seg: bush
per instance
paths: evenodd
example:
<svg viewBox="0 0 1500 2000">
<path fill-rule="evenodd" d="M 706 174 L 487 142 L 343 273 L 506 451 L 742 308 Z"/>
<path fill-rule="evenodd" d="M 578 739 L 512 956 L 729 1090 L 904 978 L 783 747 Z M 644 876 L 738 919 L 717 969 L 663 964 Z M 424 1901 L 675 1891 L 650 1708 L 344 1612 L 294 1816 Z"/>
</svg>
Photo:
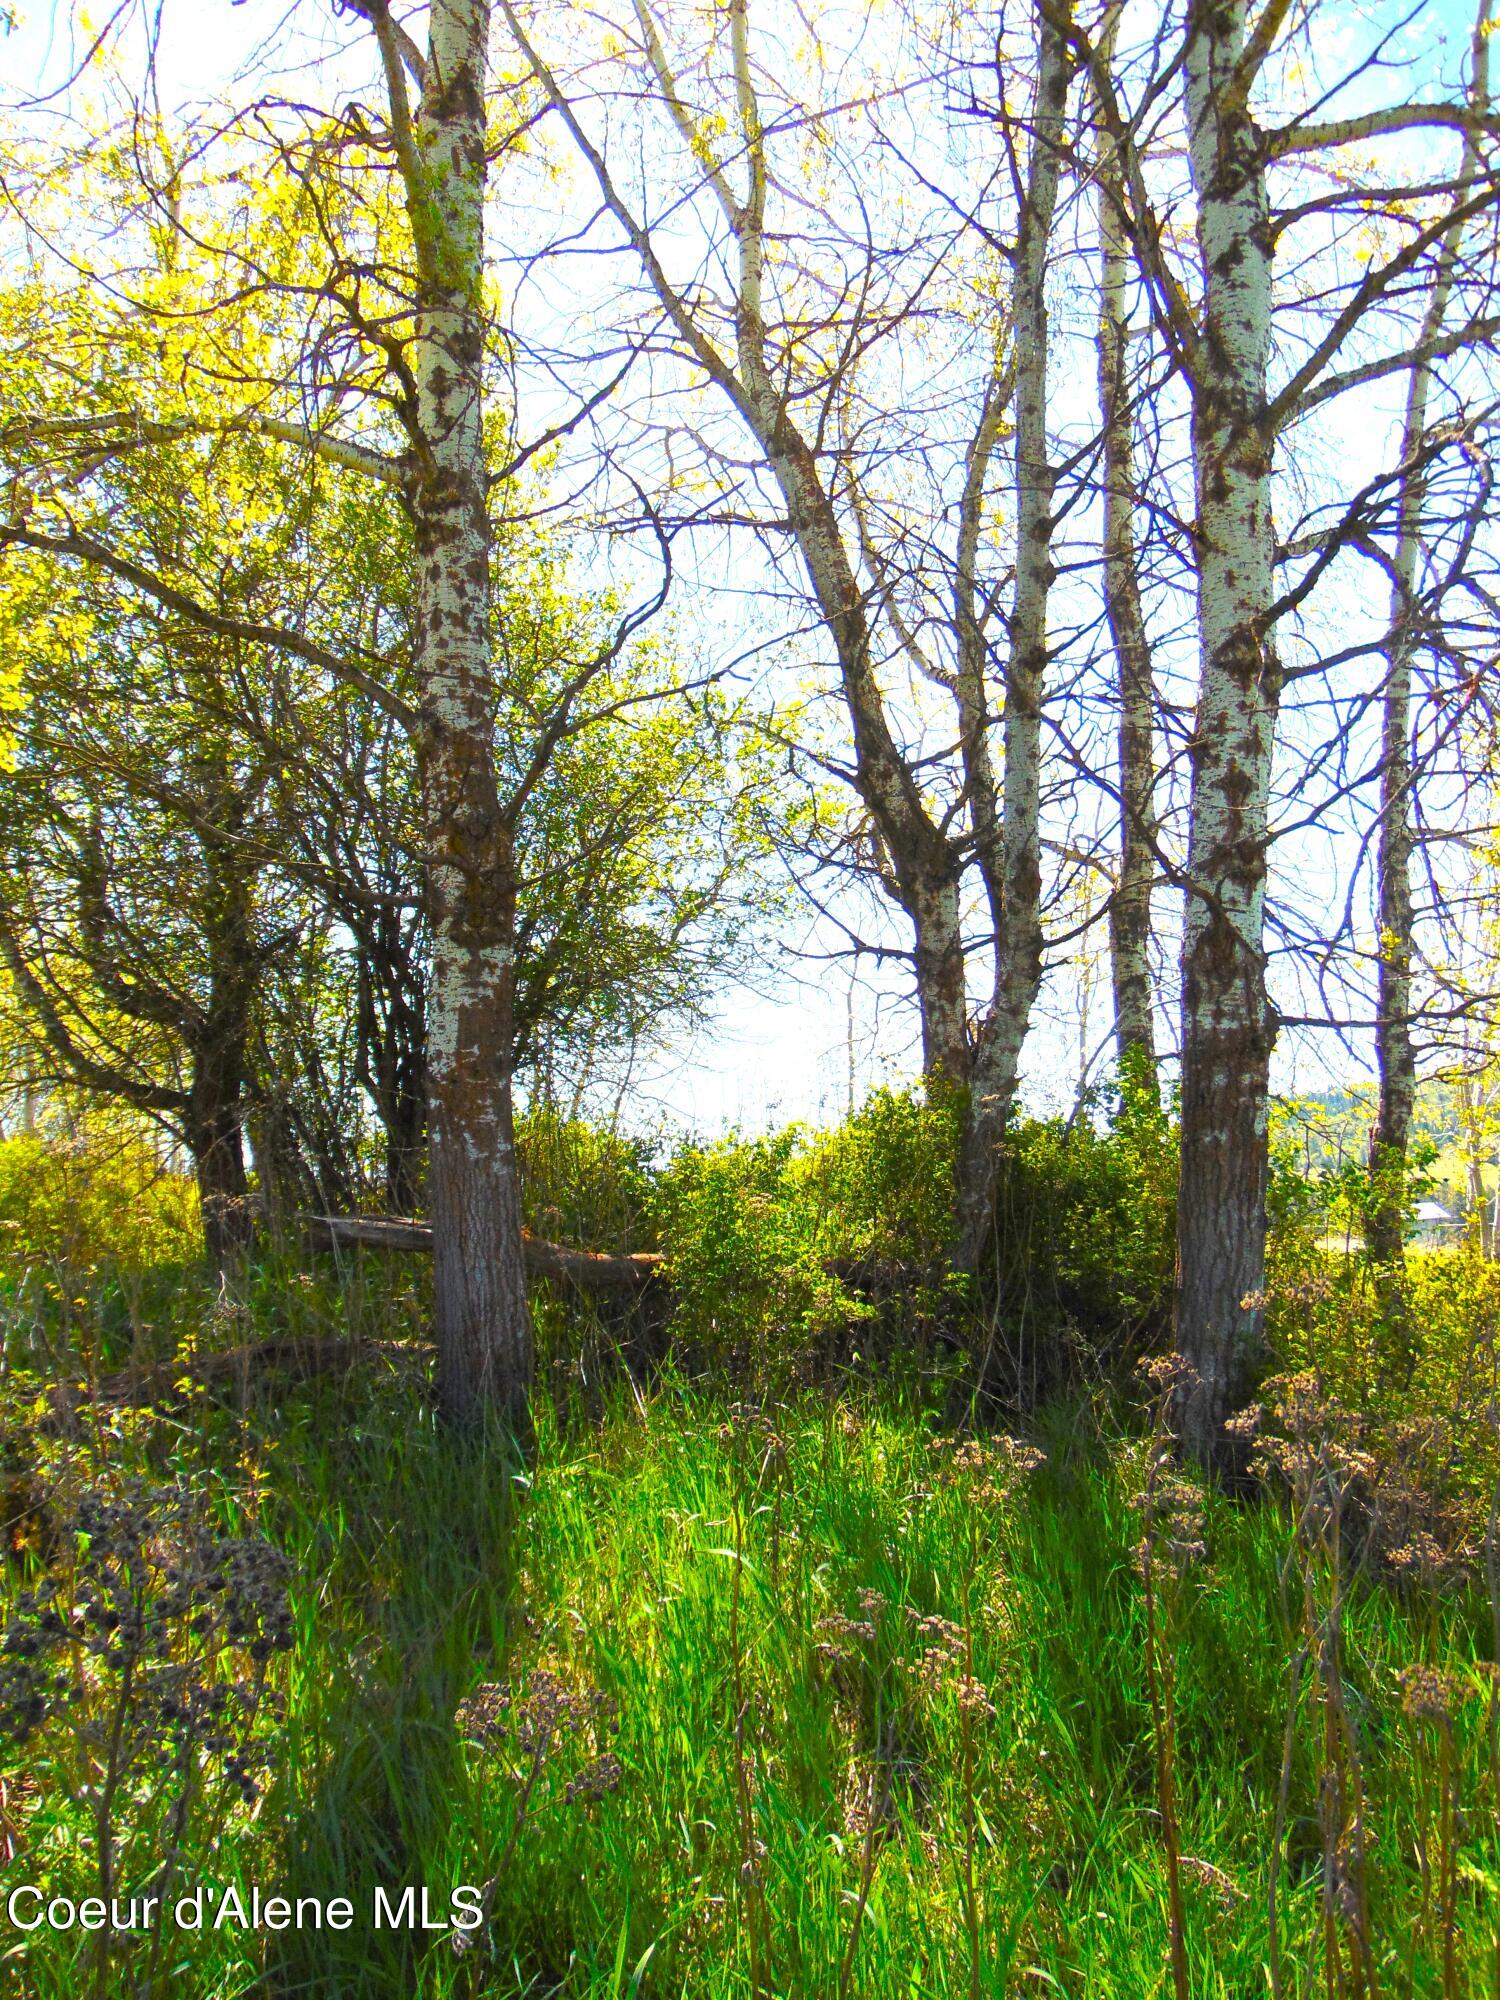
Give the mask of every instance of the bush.
<svg viewBox="0 0 1500 2000">
<path fill-rule="evenodd" d="M 133 1270 L 192 1261 L 202 1253 L 196 1189 L 190 1177 L 167 1169 L 136 1123 L 118 1114 L 93 1113 L 70 1135 L 23 1135 L 0 1141 L 0 1265 L 13 1270 L 60 1265 L 83 1270 L 110 1265 Z"/>
<path fill-rule="evenodd" d="M 1089 1374 L 1133 1357 L 1166 1337 L 1175 1257 L 1176 1131 L 1149 1072 L 1133 1066 L 1122 1073 L 1109 1096 L 1107 1124 L 1085 1117 L 1020 1122 L 1007 1138 L 998 1191 L 992 1280 L 996 1355 L 1008 1363 L 1009 1386 L 1032 1398 L 1080 1371 Z"/>
<path fill-rule="evenodd" d="M 879 1316 L 875 1305 L 852 1288 L 857 1276 L 867 1291 L 870 1278 L 847 1267 L 881 1261 L 924 1270 L 938 1259 L 951 1235 L 958 1108 L 951 1096 L 881 1090 L 837 1130 L 820 1136 L 795 1126 L 769 1138 L 682 1149 L 662 1175 L 655 1195 L 660 1234 L 677 1300 L 676 1329 L 702 1355 L 737 1368 L 765 1369 L 773 1381 L 804 1373 L 826 1355 L 831 1337 L 867 1326 Z"/>
<path fill-rule="evenodd" d="M 540 1237 L 577 1247 L 620 1252 L 652 1247 L 650 1142 L 627 1138 L 539 1105 L 517 1119 L 516 1140 L 524 1225 Z"/>
<path fill-rule="evenodd" d="M 956 1321 L 944 1294 L 943 1260 L 951 1239 L 961 1099 L 957 1093 L 933 1087 L 923 1094 L 877 1090 L 851 1119 L 823 1136 L 794 1128 L 768 1138 L 684 1149 L 667 1168 L 656 1191 L 660 1233 L 678 1300 L 676 1325 L 692 1345 L 738 1367 L 806 1367 L 832 1334 L 856 1327 L 868 1352 L 880 1318 L 886 1348 Z M 1023 1121 L 1013 1128 L 1002 1161 L 992 1259 L 974 1305 L 987 1342 L 992 1389 L 1031 1396 L 1081 1370 L 1089 1373 L 1157 1339 L 1165 1330 L 1173 1271 L 1174 1132 L 1148 1076 L 1128 1072 L 1117 1085 L 1107 1127 L 1088 1119 Z"/>
</svg>

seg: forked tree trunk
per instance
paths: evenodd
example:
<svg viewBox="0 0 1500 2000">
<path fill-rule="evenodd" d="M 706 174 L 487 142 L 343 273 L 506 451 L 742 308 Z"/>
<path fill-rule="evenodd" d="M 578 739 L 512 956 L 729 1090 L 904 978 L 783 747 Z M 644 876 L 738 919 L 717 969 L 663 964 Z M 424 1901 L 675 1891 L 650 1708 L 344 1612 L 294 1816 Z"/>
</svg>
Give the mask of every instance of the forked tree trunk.
<svg viewBox="0 0 1500 2000">
<path fill-rule="evenodd" d="M 444 1419 L 463 1426 L 494 1410 L 524 1437 L 528 1424 L 533 1339 L 525 1286 L 511 1113 L 514 899 L 511 831 L 498 798 L 492 738 L 490 535 L 482 419 L 484 222 L 488 0 L 431 0 L 428 50 L 418 111 L 410 116 L 401 53 L 385 6 L 368 9 L 380 39 L 419 275 L 417 325 L 409 356 L 416 390 L 412 507 L 416 550 L 415 651 L 420 690 L 422 791 L 433 960 L 426 1035 L 430 1136 L 428 1204 L 433 1230 L 438 1397 Z"/>
<path fill-rule="evenodd" d="M 720 135 L 702 128 L 677 82 L 648 0 L 632 0 L 641 43 L 660 97 L 732 233 L 737 267 L 732 357 L 661 263 L 648 226 L 635 215 L 510 0 L 496 0 L 511 33 L 596 179 L 603 200 L 630 242 L 678 340 L 745 422 L 783 496 L 785 517 L 837 659 L 853 740 L 853 781 L 878 838 L 882 882 L 910 920 L 925 1072 L 970 1086 L 968 1132 L 960 1178 L 957 1259 L 970 1263 L 988 1231 L 994 1198 L 996 1143 L 1010 1109 L 1020 1046 L 1040 978 L 1040 712 L 1046 661 L 1046 601 L 1051 582 L 1052 473 L 1045 434 L 1045 267 L 1057 186 L 1069 68 L 1065 53 L 1067 8 L 1038 7 L 1042 74 L 1018 257 L 1016 356 L 1018 577 L 1005 716 L 1004 830 L 996 831 L 996 787 L 974 781 L 989 723 L 982 690 L 983 644 L 974 617 L 958 613 L 960 730 L 973 832 L 997 925 L 997 974 L 990 1016 L 975 1042 L 969 1032 L 960 892 L 965 844 L 924 800 L 915 759 L 905 755 L 892 730 L 876 668 L 857 534 L 849 533 L 820 457 L 827 448 L 820 429 L 798 429 L 804 403 L 791 401 L 781 359 L 773 354 L 765 316 L 766 208 L 771 182 L 749 43 L 748 0 L 725 0 L 738 115 L 729 165 L 721 158 Z M 995 401 L 988 398 L 980 438 L 981 478 L 970 484 L 982 507 L 982 473 L 998 434 Z M 975 538 L 957 561 L 958 595 L 974 598 Z"/>
<path fill-rule="evenodd" d="M 1176 1343 L 1197 1377 L 1179 1411 L 1184 1445 L 1205 1463 L 1226 1464 L 1233 1458 L 1222 1422 L 1247 1396 L 1261 1351 L 1268 1158 L 1268 1082 L 1274 1027 L 1266 990 L 1263 938 L 1270 777 L 1281 674 L 1265 623 L 1274 598 L 1270 431 L 1265 387 L 1271 331 L 1273 249 L 1259 136 L 1246 104 L 1244 0 L 1191 0 L 1185 48 L 1186 104 L 1204 298 L 1202 330 L 1192 360 L 1201 668 L 1193 741 L 1188 903 L 1183 951 L 1181 1168 L 1177 1218 Z"/>
<path fill-rule="evenodd" d="M 1118 143 L 1101 118 L 1098 170 L 1100 259 L 1100 311 L 1097 342 L 1103 457 L 1103 570 L 1105 607 L 1115 654 L 1119 708 L 1117 740 L 1120 818 L 1120 861 L 1110 909 L 1110 948 L 1117 1056 L 1123 1063 L 1133 1054 L 1154 1073 L 1155 1055 L 1150 967 L 1151 907 L 1157 828 L 1154 807 L 1154 699 L 1151 653 L 1142 606 L 1134 526 L 1136 492 L 1131 409 L 1127 387 L 1128 267 L 1123 178 Z M 1112 63 L 1120 8 L 1115 5 L 1100 39 L 1100 62 Z"/>
<path fill-rule="evenodd" d="M 1425 447 L 1432 376 L 1431 363 L 1419 362 L 1411 374 L 1403 428 L 1402 457 L 1384 697 L 1380 835 L 1378 847 L 1378 989 L 1375 1046 L 1379 1087 L 1377 1115 L 1370 1138 L 1375 1197 L 1366 1218 L 1366 1249 L 1375 1263 L 1392 1267 L 1403 1260 L 1405 1228 L 1404 1184 L 1416 1090 L 1416 1065 L 1411 1024 L 1413 925 L 1411 866 L 1414 844 L 1412 823 L 1411 684 L 1420 536 L 1427 481 Z M 1458 221 L 1443 242 L 1418 346 L 1435 344 L 1447 313 L 1463 231 Z M 1477 113 L 1488 109 L 1490 0 L 1481 0 L 1473 41 L 1469 103 Z M 1480 161 L 1472 132 L 1466 138 L 1453 204 L 1460 207 L 1470 195 Z M 1388 1310 L 1401 1310 L 1394 1286 L 1387 1301 Z"/>
<path fill-rule="evenodd" d="M 847 532 L 820 457 L 822 438 L 798 427 L 799 407 L 788 400 L 780 364 L 773 356 L 764 311 L 767 200 L 770 187 L 763 126 L 750 56 L 748 0 L 729 0 L 726 9 L 739 119 L 732 169 L 717 163 L 717 142 L 698 129 L 678 87 L 647 0 L 634 0 L 641 41 L 661 98 L 720 206 L 734 239 L 737 270 L 732 356 L 700 325 L 686 296 L 673 288 L 645 225 L 637 220 L 509 0 L 498 0 L 510 30 L 597 180 L 602 197 L 641 259 L 642 267 L 680 341 L 744 421 L 786 503 L 786 522 L 834 651 L 854 742 L 853 781 L 877 838 L 882 883 L 910 921 L 924 1073 L 964 1085 L 970 1076 L 970 1051 L 960 895 L 962 845 L 926 806 L 915 772 L 892 731 L 874 660 L 866 588 L 858 569 L 857 536 Z"/>
</svg>

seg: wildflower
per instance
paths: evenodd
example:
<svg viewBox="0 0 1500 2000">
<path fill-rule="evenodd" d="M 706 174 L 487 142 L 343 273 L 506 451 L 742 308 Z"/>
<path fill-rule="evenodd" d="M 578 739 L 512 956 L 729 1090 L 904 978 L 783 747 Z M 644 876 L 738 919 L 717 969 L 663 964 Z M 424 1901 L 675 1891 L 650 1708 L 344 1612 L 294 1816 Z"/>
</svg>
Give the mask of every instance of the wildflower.
<svg viewBox="0 0 1500 2000">
<path fill-rule="evenodd" d="M 620 1758 L 613 1752 L 603 1752 L 587 1762 L 566 1784 L 564 1794 L 566 1802 L 571 1803 L 579 1801 L 596 1802 L 619 1788 L 624 1773 Z"/>
<path fill-rule="evenodd" d="M 1140 1363 L 1137 1371 L 1149 1387 L 1155 1390 L 1160 1397 L 1170 1394 L 1196 1380 L 1196 1373 L 1184 1358 L 1175 1354 L 1145 1357 Z"/>
<path fill-rule="evenodd" d="M 1430 1590 L 1435 1590 L 1464 1570 L 1464 1551 L 1444 1548 L 1428 1530 L 1418 1528 L 1404 1544 L 1388 1551 L 1386 1557 L 1387 1564 L 1399 1574 Z"/>
<path fill-rule="evenodd" d="M 478 1684 L 460 1704 L 455 1719 L 459 1731 L 464 1739 L 480 1746 L 489 1744 L 505 1732 L 504 1719 L 509 1707 L 509 1689 L 504 1683 L 490 1683 Z"/>
<path fill-rule="evenodd" d="M 963 1628 L 937 1615 L 923 1617 L 913 1615 L 917 1633 L 927 1642 L 917 1663 L 917 1678 L 931 1696 L 947 1692 L 953 1695 L 963 1716 L 974 1719 L 993 1717 L 996 1711 L 987 1687 L 973 1675 L 969 1668 L 969 1643 Z"/>
<path fill-rule="evenodd" d="M 992 1439 L 934 1439 L 933 1450 L 939 1461 L 934 1483 L 941 1488 L 961 1488 L 964 1500 L 974 1506 L 998 1506 L 1010 1500 L 1028 1477 L 1045 1461 L 1045 1455 L 1034 1447 L 1007 1435 Z"/>
<path fill-rule="evenodd" d="M 1162 1440 L 1153 1445 L 1148 1458 L 1143 1486 L 1130 1503 L 1142 1514 L 1144 1535 L 1135 1552 L 1142 1572 L 1163 1562 L 1180 1575 L 1207 1555 L 1204 1533 L 1204 1493 L 1176 1471 L 1170 1442 Z"/>
<path fill-rule="evenodd" d="M 1266 1411 L 1262 1404 L 1253 1404 L 1225 1420 L 1223 1428 L 1227 1435 L 1245 1442 L 1250 1442 L 1257 1438 L 1266 1419 Z"/>
</svg>

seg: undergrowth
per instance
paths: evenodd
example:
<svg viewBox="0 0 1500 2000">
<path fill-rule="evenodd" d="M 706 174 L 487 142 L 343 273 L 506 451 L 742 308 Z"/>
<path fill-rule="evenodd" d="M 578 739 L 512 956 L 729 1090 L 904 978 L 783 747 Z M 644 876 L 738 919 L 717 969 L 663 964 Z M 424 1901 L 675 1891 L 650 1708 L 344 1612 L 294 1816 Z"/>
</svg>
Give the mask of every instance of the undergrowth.
<svg viewBox="0 0 1500 2000">
<path fill-rule="evenodd" d="M 946 1226 L 944 1109 L 884 1094 L 840 1132 L 683 1152 L 661 1169 L 563 1126 L 539 1134 L 533 1200 L 557 1233 L 667 1250 L 677 1312 L 647 1340 L 543 1295 L 537 1448 L 523 1466 L 498 1438 L 444 1438 L 430 1411 L 421 1266 L 267 1251 L 219 1286 L 175 1261 L 12 1259 L 5 1268 L 0 1480 L 6 1637 L 0 1656 L 0 1850 L 6 1880 L 72 1899 L 193 1887 L 350 1903 L 349 1928 L 0 1930 L 0 1977 L 27 2000 L 79 1995 L 494 1996 L 960 2000 L 1036 1992 L 1102 1999 L 1500 1994 L 1500 1578 L 1494 1268 L 1466 1251 L 1412 1259 L 1398 1353 L 1388 1291 L 1322 1245 L 1316 1199 L 1282 1200 L 1269 1306 L 1278 1370 L 1246 1424 L 1262 1473 L 1256 1496 L 1230 1499 L 1180 1475 L 1164 1427 L 1171 1383 L 1126 1365 L 1158 1332 L 1171 1154 L 1165 1115 L 1127 1101 L 1110 1127 L 1052 1122 L 1013 1134 L 1004 1227 L 1025 1223 L 1027 1293 L 993 1300 L 990 1327 L 1046 1356 L 955 1419 L 958 1302 L 931 1277 Z M 283 1335 L 360 1335 L 363 1353 L 334 1373 L 193 1378 L 193 1358 Z M 377 1888 L 396 1906 L 406 1885 L 428 1888 L 433 1930 L 373 1926 Z M 167 1359 L 181 1371 L 136 1408 L 129 1373 Z M 1111 1291 L 1105 1234 L 1122 1243 Z"/>
</svg>

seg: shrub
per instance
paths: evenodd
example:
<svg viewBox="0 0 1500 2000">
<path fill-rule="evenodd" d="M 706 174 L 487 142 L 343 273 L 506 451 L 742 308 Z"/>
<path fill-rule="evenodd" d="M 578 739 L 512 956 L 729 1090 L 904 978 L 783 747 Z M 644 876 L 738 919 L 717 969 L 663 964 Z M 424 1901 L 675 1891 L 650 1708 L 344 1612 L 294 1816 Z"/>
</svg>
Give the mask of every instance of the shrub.
<svg viewBox="0 0 1500 2000">
<path fill-rule="evenodd" d="M 1176 1132 L 1148 1071 L 1132 1065 L 1093 1109 L 1108 1109 L 1105 1123 L 1090 1117 L 1022 1121 L 1012 1128 L 1005 1148 L 997 1197 L 992 1296 L 997 1349 L 1008 1361 L 1012 1384 L 1033 1398 L 1072 1374 L 1128 1360 L 1165 1336 L 1175 1255 Z"/>
<path fill-rule="evenodd" d="M 810 1340 L 850 1306 L 840 1287 L 823 1269 L 820 1220 L 800 1194 L 794 1166 L 806 1143 L 795 1126 L 769 1138 L 684 1147 L 666 1169 L 656 1191 L 656 1207 L 668 1278 L 675 1295 L 674 1331 L 700 1358 L 736 1369 L 772 1370 L 803 1352 Z"/>
<path fill-rule="evenodd" d="M 773 1380 L 805 1372 L 827 1353 L 830 1337 L 869 1326 L 879 1315 L 870 1298 L 857 1295 L 851 1265 L 877 1262 L 912 1267 L 918 1277 L 937 1260 L 951 1235 L 957 1118 L 954 1099 L 935 1091 L 924 1096 L 881 1089 L 838 1129 L 820 1136 L 794 1126 L 772 1137 L 683 1148 L 660 1177 L 656 1198 L 661 1238 L 677 1299 L 676 1326 L 692 1348 L 737 1368 L 765 1368 Z"/>
<path fill-rule="evenodd" d="M 0 1265 L 18 1270 L 41 1265 L 64 1265 L 78 1270 L 109 1265 L 133 1270 L 192 1261 L 202 1253 L 196 1190 L 192 1178 L 167 1168 L 137 1122 L 117 1113 L 91 1113 L 71 1134 L 23 1135 L 0 1141 Z"/>
<path fill-rule="evenodd" d="M 516 1141 L 525 1227 L 550 1240 L 585 1248 L 622 1251 L 653 1247 L 651 1220 L 651 1142 L 628 1138 L 538 1105 L 517 1119 Z"/>
<path fill-rule="evenodd" d="M 951 1239 L 961 1099 L 953 1091 L 931 1086 L 924 1094 L 877 1090 L 848 1121 L 822 1136 L 795 1128 L 768 1138 L 684 1149 L 668 1166 L 656 1191 L 659 1228 L 677 1298 L 677 1327 L 694 1345 L 737 1366 L 792 1363 L 802 1370 L 830 1334 L 857 1326 L 868 1351 L 879 1317 L 888 1348 L 896 1335 L 921 1339 L 951 1313 L 943 1300 L 943 1260 Z M 977 1304 L 989 1343 L 992 1388 L 1036 1394 L 1081 1369 L 1090 1372 L 1149 1343 L 1164 1332 L 1173 1268 L 1174 1134 L 1149 1077 L 1131 1071 L 1117 1085 L 1107 1126 L 1088 1118 L 1021 1121 L 1011 1132 L 1002 1160 L 992 1264 L 983 1277 Z"/>
</svg>

